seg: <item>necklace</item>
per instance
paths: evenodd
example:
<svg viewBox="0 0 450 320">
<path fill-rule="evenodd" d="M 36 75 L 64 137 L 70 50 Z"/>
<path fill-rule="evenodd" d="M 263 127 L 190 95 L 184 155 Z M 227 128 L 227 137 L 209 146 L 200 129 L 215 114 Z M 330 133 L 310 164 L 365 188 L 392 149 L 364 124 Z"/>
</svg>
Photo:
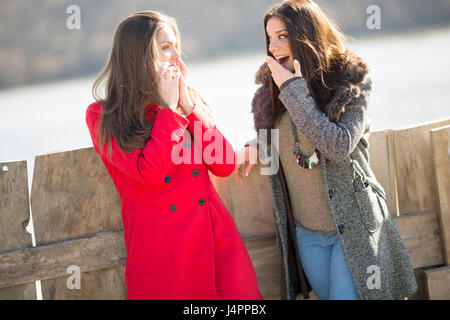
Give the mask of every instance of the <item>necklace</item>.
<svg viewBox="0 0 450 320">
<path fill-rule="evenodd" d="M 291 125 L 291 127 L 295 141 L 295 145 L 293 149 L 293 154 L 295 155 L 297 162 L 297 164 L 306 169 L 313 169 L 319 162 L 319 157 L 318 159 L 319 150 L 315 149 L 313 154 L 312 155 L 308 157 L 301 152 L 299 148 L 300 143 L 296 127 L 292 120 L 293 119 L 290 119 Z"/>
</svg>

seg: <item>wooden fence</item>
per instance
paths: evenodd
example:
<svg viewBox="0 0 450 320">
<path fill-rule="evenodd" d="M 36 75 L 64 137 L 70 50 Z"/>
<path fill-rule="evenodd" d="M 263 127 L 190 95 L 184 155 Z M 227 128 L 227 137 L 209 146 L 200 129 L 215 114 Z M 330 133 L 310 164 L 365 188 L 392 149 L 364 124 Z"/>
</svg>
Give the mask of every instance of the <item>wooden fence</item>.
<svg viewBox="0 0 450 320">
<path fill-rule="evenodd" d="M 43 299 L 126 299 L 124 276 L 126 253 L 123 236 L 120 198 L 99 157 L 92 148 L 76 150 L 36 156 L 30 202 L 28 191 L 27 166 L 26 161 L 0 163 L 0 299 L 36 299 L 35 280 L 41 280 L 42 294 Z M 388 196 L 388 207 L 400 231 L 415 271 L 420 290 L 411 299 L 450 299 L 450 146 L 449 141 L 450 119 L 403 130 L 388 130 L 372 133 L 370 140 L 371 165 L 378 179 L 385 189 Z M 267 176 L 261 176 L 257 164 L 248 177 L 236 183 L 232 175 L 226 178 L 211 177 L 226 206 L 234 218 L 252 259 L 261 292 L 266 299 L 280 299 L 280 255 L 275 249 L 275 224 Z M 30 206 L 33 217 L 36 245 L 32 246 L 31 235 L 24 229 L 28 223 Z M 81 282 L 76 284 L 77 271 Z"/>
</svg>

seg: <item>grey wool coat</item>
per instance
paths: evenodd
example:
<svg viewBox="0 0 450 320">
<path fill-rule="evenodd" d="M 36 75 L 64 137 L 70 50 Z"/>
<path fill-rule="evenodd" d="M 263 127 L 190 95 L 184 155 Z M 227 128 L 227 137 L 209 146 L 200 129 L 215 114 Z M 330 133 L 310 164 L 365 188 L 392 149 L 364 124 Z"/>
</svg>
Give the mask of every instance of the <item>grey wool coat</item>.
<svg viewBox="0 0 450 320">
<path fill-rule="evenodd" d="M 319 157 L 331 211 L 344 256 L 356 287 L 360 299 L 402 299 L 414 293 L 417 289 L 414 273 L 400 234 L 387 209 L 385 191 L 379 183 L 370 167 L 368 150 L 370 128 L 368 112 L 372 83 L 367 66 L 359 57 L 350 52 L 345 69 L 340 73 L 338 89 L 322 112 L 317 108 L 304 78 L 294 78 L 282 85 L 279 97 L 297 127 L 319 151 Z M 282 257 L 282 280 L 281 295 L 282 299 L 295 299 L 298 292 L 308 299 L 311 288 L 302 269 L 297 246 L 289 196 L 285 179 L 285 173 L 280 163 L 276 174 L 269 175 L 269 184 L 271 192 L 277 232 L 277 247 Z M 256 92 L 252 102 L 255 129 L 272 129 L 272 114 L 269 84 L 271 75 L 264 63 L 256 74 L 256 83 L 261 85 Z M 257 138 L 247 143 L 265 149 L 265 154 L 278 156 L 276 148 L 272 148 L 270 142 L 261 144 Z M 299 166 L 298 170 L 305 170 Z"/>
</svg>

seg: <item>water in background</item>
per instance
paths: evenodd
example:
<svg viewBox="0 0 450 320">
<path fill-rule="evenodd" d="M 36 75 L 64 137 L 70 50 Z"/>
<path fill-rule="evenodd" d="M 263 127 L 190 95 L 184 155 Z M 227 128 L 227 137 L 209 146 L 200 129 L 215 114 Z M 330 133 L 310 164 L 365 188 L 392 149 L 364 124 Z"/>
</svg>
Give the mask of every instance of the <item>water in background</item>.
<svg viewBox="0 0 450 320">
<path fill-rule="evenodd" d="M 401 128 L 449 117 L 450 85 L 449 61 L 450 53 L 450 27 L 442 29 L 359 40 L 349 44 L 350 48 L 366 60 L 370 67 L 374 86 L 370 106 L 370 111 L 372 122 L 372 131 L 388 128 Z M 35 155 L 44 153 L 88 147 L 92 145 L 85 122 L 85 109 L 92 102 L 91 89 L 94 78 L 86 78 L 0 91 L 0 162 L 25 159 L 33 160 Z M 264 53 L 258 54 L 238 56 L 190 66 L 189 81 L 207 100 L 216 111 L 218 126 L 235 148 L 240 149 L 244 143 L 255 135 L 250 104 L 256 87 L 252 77 L 264 58 Z"/>
</svg>

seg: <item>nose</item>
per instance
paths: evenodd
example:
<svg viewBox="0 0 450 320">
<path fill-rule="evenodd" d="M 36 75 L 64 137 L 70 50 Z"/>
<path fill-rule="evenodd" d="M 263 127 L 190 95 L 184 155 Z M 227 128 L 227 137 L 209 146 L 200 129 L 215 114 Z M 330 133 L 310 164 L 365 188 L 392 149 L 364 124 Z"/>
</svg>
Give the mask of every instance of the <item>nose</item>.
<svg viewBox="0 0 450 320">
<path fill-rule="evenodd" d="M 174 49 L 171 55 L 172 59 L 175 61 L 177 61 L 178 60 L 180 56 L 177 50 Z"/>
<path fill-rule="evenodd" d="M 272 40 L 269 44 L 269 50 L 272 54 L 273 55 L 278 51 L 279 47 L 279 45 L 277 41 L 276 40 Z"/>
</svg>

